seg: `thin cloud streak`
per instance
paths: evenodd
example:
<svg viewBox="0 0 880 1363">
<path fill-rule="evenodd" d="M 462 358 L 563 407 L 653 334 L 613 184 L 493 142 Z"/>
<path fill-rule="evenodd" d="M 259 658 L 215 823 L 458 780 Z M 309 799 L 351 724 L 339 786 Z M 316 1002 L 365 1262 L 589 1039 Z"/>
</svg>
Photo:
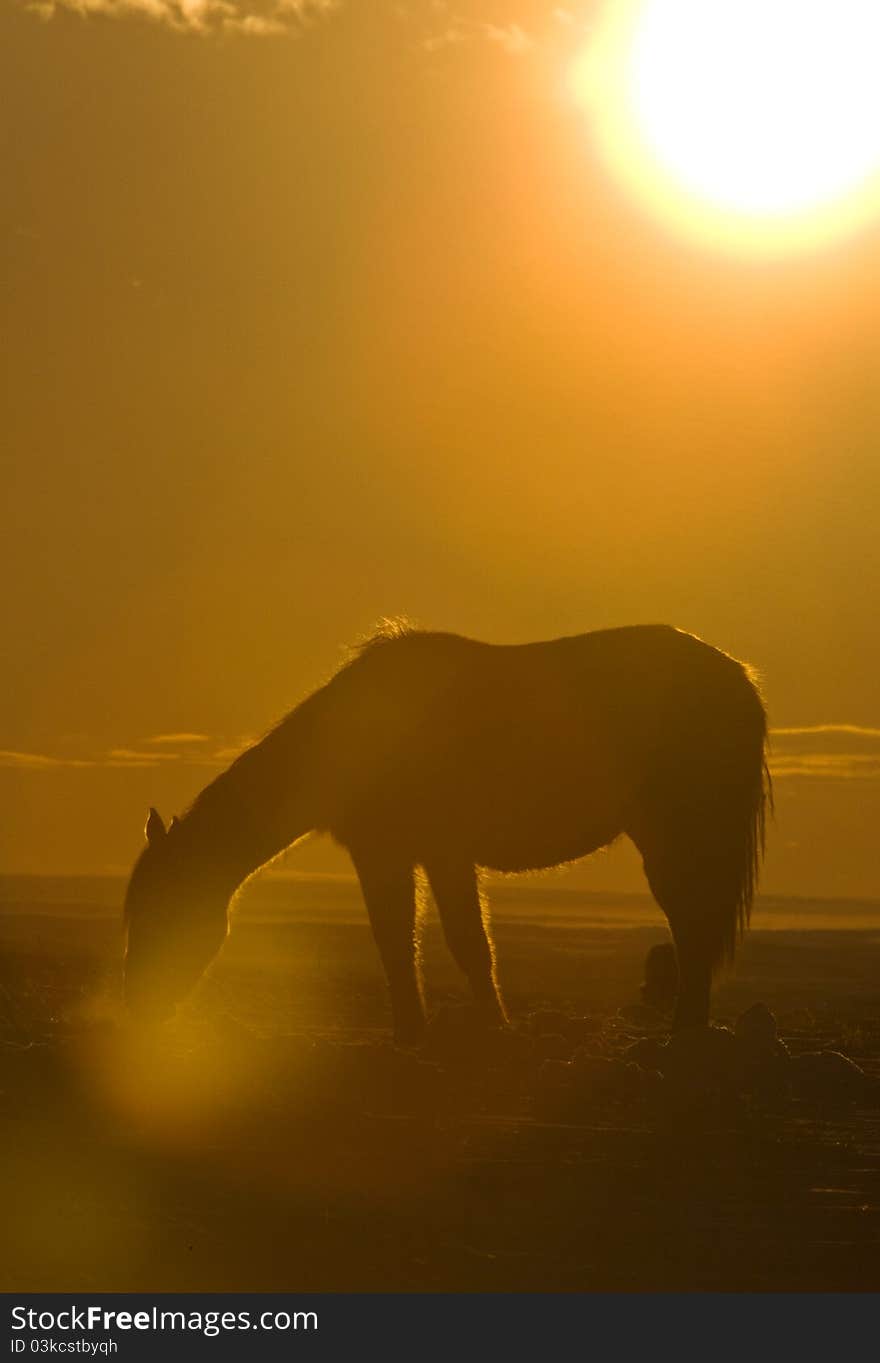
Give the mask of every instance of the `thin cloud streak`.
<svg viewBox="0 0 880 1363">
<path fill-rule="evenodd" d="M 148 751 L 119 747 L 96 756 L 84 757 L 55 755 L 14 750 L 0 750 L 0 769 L 12 769 L 20 771 L 46 772 L 68 769 L 96 770 L 101 769 L 156 769 L 171 765 L 194 767 L 219 767 L 226 764 L 222 753 L 207 755 L 160 751 Z"/>
<path fill-rule="evenodd" d="M 13 769 L 23 771 L 50 771 L 62 769 L 90 769 L 105 768 L 132 769 L 161 766 L 163 755 L 168 761 L 173 756 L 169 754 L 147 754 L 125 749 L 115 749 L 99 758 L 60 757 L 52 755 L 11 750 L 0 750 L 0 768 Z"/>
<path fill-rule="evenodd" d="M 836 734 L 862 737 L 872 739 L 880 739 L 880 728 L 842 723 L 827 723 L 808 726 L 774 728 L 770 730 L 771 736 L 837 735 Z"/>
<path fill-rule="evenodd" d="M 26 9 L 46 21 L 63 12 L 75 14 L 82 18 L 139 18 L 163 25 L 177 32 L 200 35 L 239 34 L 254 37 L 289 36 L 301 32 L 313 22 L 325 18 L 337 8 L 339 0 L 250 0 L 24 0 Z"/>
<path fill-rule="evenodd" d="M 210 741 L 209 736 L 201 733 L 182 732 L 155 735 L 142 740 L 145 743 L 158 746 L 166 745 L 175 746 L 202 744 Z"/>
<path fill-rule="evenodd" d="M 94 755 L 71 756 L 0 749 L 0 768 L 39 772 L 67 769 L 134 769 L 172 767 L 222 768 L 230 764 L 257 740 L 252 734 L 231 738 L 216 737 L 192 731 L 153 734 L 132 747 L 120 745 Z M 821 723 L 813 725 L 779 727 L 771 730 L 771 738 L 782 740 L 779 750 L 770 754 L 769 766 L 774 779 L 796 778 L 846 780 L 880 780 L 880 728 L 846 723 Z M 793 747 L 787 751 L 785 739 L 831 740 L 832 749 Z M 865 751 L 834 751 L 836 738 L 865 743 Z"/>
<path fill-rule="evenodd" d="M 842 780 L 874 780 L 880 777 L 880 727 L 842 722 L 826 722 L 811 725 L 785 726 L 771 730 L 771 739 L 778 742 L 778 749 L 770 754 L 770 770 L 775 778 L 797 777 Z"/>
<path fill-rule="evenodd" d="M 880 778 L 880 754 L 830 753 L 805 752 L 785 754 L 776 759 L 771 758 L 769 765 L 773 778 L 798 777 L 866 780 Z"/>
<path fill-rule="evenodd" d="M 86 759 L 74 759 L 58 758 L 36 753 L 30 753 L 11 750 L 0 750 L 0 767 L 35 771 L 50 770 L 65 767 L 78 767 L 87 768 L 96 765 L 93 761 Z"/>
<path fill-rule="evenodd" d="M 476 41 L 486 41 L 498 47 L 508 55 L 519 56 L 531 50 L 535 45 L 535 39 L 517 23 L 500 24 L 467 18 L 450 12 L 443 29 L 422 39 L 422 47 L 429 52 Z M 438 9 L 446 8 L 438 5 Z"/>
</svg>

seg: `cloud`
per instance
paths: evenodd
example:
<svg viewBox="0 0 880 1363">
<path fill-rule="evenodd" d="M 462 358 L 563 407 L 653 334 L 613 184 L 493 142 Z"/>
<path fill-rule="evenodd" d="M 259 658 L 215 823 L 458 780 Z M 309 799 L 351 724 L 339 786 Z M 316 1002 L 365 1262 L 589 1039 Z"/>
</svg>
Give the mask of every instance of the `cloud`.
<svg viewBox="0 0 880 1363">
<path fill-rule="evenodd" d="M 835 735 L 850 735 L 868 738 L 880 739 L 880 728 L 869 727 L 850 724 L 836 723 L 828 723 L 808 726 L 780 728 L 775 728 L 770 731 L 772 736 Z"/>
<path fill-rule="evenodd" d="M 518 55 L 527 51 L 534 45 L 533 40 L 518 24 L 513 23 L 505 26 L 490 24 L 484 24 L 484 33 L 486 38 L 499 46 L 510 55 Z"/>
<path fill-rule="evenodd" d="M 182 731 L 157 734 L 141 740 L 133 746 L 123 744 L 98 753 L 61 755 L 0 749 L 0 768 L 44 773 L 60 769 L 91 769 L 198 768 L 219 770 L 225 768 L 256 741 L 253 735 L 214 738 L 204 733 Z M 880 780 L 880 727 L 842 723 L 819 723 L 812 725 L 781 727 L 771 730 L 772 747 L 769 764 L 773 779 Z"/>
<path fill-rule="evenodd" d="M 55 755 L 14 750 L 0 750 L 0 768 L 39 772 L 63 769 L 131 769 L 158 768 L 164 765 L 177 764 L 188 766 L 203 766 L 224 765 L 220 755 L 204 756 L 195 756 L 190 753 L 159 750 L 146 751 L 136 748 L 116 747 L 97 755 L 85 757 L 81 756 Z"/>
<path fill-rule="evenodd" d="M 430 52 L 472 41 L 487 41 L 497 46 L 509 55 L 518 56 L 530 50 L 534 45 L 534 40 L 518 23 L 500 24 L 471 20 L 458 16 L 452 16 L 443 30 L 424 39 L 422 43 L 423 48 Z"/>
<path fill-rule="evenodd" d="M 772 752 L 769 765 L 774 778 L 797 777 L 870 780 L 880 778 L 880 727 L 834 722 L 771 729 Z"/>
<path fill-rule="evenodd" d="M 89 18 L 146 20 L 185 34 L 210 35 L 236 34 L 254 38 L 294 36 L 340 9 L 348 0 L 18 0 L 29 12 L 46 21 L 63 13 Z M 443 25 L 420 40 L 427 52 L 466 43 L 487 42 L 510 56 L 520 56 L 538 45 L 535 38 L 519 22 L 467 17 L 451 9 L 443 0 L 435 0 L 427 7 L 435 25 Z M 582 26 L 574 14 L 564 7 L 549 8 L 544 20 L 552 26 L 574 28 Z M 415 7 L 398 3 L 394 8 L 399 20 L 425 23 Z M 376 0 L 359 0 L 366 5 L 376 5 Z"/>
<path fill-rule="evenodd" d="M 92 761 L 85 759 L 72 759 L 58 758 L 36 753 L 30 753 L 11 750 L 0 750 L 0 767 L 34 771 L 55 769 L 61 767 L 89 767 L 95 765 Z"/>
<path fill-rule="evenodd" d="M 210 741 L 208 736 L 200 733 L 182 732 L 178 733 L 159 734 L 142 740 L 147 744 L 160 746 L 162 745 L 181 746 L 206 743 Z"/>
<path fill-rule="evenodd" d="M 126 748 L 112 748 L 105 756 L 103 760 L 105 765 L 119 764 L 132 765 L 160 765 L 164 762 L 173 762 L 179 760 L 180 754 L 166 751 L 147 752 Z"/>
<path fill-rule="evenodd" d="M 770 760 L 770 769 L 774 779 L 788 777 L 818 777 L 842 779 L 875 779 L 880 777 L 880 755 L 851 753 L 825 754 L 805 752 L 788 754 Z"/>
<path fill-rule="evenodd" d="M 116 768 L 160 767 L 162 758 L 169 759 L 174 755 L 168 754 L 143 753 L 127 749 L 114 749 L 100 757 L 90 758 L 59 756 L 11 750 L 0 750 L 0 767 L 26 771 L 48 771 L 60 769 L 91 769 L 103 767 Z"/>
<path fill-rule="evenodd" d="M 175 734 L 160 734 L 141 741 L 141 746 L 117 746 L 99 753 L 72 755 L 61 755 L 15 750 L 0 750 L 0 768 L 37 772 L 45 772 L 63 769 L 139 769 L 175 766 L 189 768 L 224 768 L 256 741 L 251 735 L 234 739 L 212 740 L 208 735 L 184 732 Z M 212 744 L 211 751 L 203 751 L 204 744 Z"/>
<path fill-rule="evenodd" d="M 340 0 L 24 0 L 25 7 L 46 21 L 63 11 L 83 17 L 139 18 L 162 24 L 178 32 L 202 35 L 232 33 L 255 37 L 291 35 L 300 32 L 312 22 L 325 17 L 338 7 Z"/>
</svg>

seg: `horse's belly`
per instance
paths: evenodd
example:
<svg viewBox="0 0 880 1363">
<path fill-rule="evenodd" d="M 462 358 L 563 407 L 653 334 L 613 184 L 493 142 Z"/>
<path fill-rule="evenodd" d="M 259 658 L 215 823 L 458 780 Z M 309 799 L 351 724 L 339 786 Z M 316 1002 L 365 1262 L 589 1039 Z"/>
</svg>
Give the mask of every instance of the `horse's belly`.
<svg viewBox="0 0 880 1363">
<path fill-rule="evenodd" d="M 580 780 L 574 789 L 563 782 L 555 788 L 543 784 L 533 787 L 512 786 L 505 791 L 497 789 L 476 805 L 466 801 L 459 808 L 462 816 L 459 826 L 463 840 L 469 842 L 474 863 L 493 869 L 512 872 L 547 868 L 584 857 L 613 841 L 622 832 L 624 799 L 621 792 L 610 791 L 604 782 L 602 790 L 590 789 Z"/>
<path fill-rule="evenodd" d="M 624 812 L 634 781 L 629 771 L 576 748 L 565 753 L 558 748 L 529 751 L 522 745 L 512 751 L 491 753 L 494 760 L 478 761 L 470 765 L 463 761 L 423 774 L 418 789 L 398 812 L 402 823 L 411 820 L 418 825 L 417 842 L 437 848 L 454 846 L 477 865 L 508 872 L 547 868 L 581 858 L 612 842 L 623 830 Z"/>
<path fill-rule="evenodd" d="M 583 858 L 612 842 L 622 831 L 618 820 L 609 820 L 605 823 L 570 831 L 557 828 L 546 830 L 520 830 L 494 831 L 476 839 L 472 851 L 475 864 L 501 872 L 518 872 L 546 869 Z"/>
<path fill-rule="evenodd" d="M 636 781 L 630 767 L 595 744 L 573 742 L 567 749 L 559 742 L 540 741 L 540 732 L 536 740 L 490 744 L 475 737 L 472 745 L 441 745 L 388 772 L 388 780 L 371 785 L 362 799 L 350 801 L 344 815 L 328 826 L 341 843 L 379 841 L 407 846 L 418 859 L 453 851 L 476 864 L 507 873 L 546 868 L 582 858 L 612 842 L 623 830 L 624 812 Z"/>
</svg>

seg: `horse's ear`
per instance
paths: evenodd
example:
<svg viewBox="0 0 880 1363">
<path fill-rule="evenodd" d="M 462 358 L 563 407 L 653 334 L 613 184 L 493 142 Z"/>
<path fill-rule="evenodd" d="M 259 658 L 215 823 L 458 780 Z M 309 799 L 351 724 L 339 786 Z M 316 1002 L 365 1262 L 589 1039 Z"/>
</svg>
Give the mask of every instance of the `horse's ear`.
<svg viewBox="0 0 880 1363">
<path fill-rule="evenodd" d="M 157 810 L 151 806 L 145 826 L 145 837 L 148 844 L 152 845 L 156 843 L 165 835 L 166 831 L 163 821 Z"/>
<path fill-rule="evenodd" d="M 168 826 L 168 833 L 172 832 L 180 823 L 180 820 L 177 815 L 173 815 Z"/>
</svg>

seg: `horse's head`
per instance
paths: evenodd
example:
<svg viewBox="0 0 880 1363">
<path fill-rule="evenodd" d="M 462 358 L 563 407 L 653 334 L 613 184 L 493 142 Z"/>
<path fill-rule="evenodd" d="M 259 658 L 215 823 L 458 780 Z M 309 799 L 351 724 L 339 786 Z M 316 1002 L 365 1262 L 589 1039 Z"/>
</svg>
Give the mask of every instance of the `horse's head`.
<svg viewBox="0 0 880 1363">
<path fill-rule="evenodd" d="M 134 867 L 126 893 L 125 914 L 127 933 L 124 980 L 125 1000 L 132 1013 L 143 1021 L 160 1021 L 170 1016 L 179 1002 L 190 991 L 222 945 L 228 930 L 227 908 L 228 894 L 201 871 L 183 826 L 173 819 L 167 831 L 157 810 L 151 808 L 145 830 L 147 844 Z"/>
</svg>

